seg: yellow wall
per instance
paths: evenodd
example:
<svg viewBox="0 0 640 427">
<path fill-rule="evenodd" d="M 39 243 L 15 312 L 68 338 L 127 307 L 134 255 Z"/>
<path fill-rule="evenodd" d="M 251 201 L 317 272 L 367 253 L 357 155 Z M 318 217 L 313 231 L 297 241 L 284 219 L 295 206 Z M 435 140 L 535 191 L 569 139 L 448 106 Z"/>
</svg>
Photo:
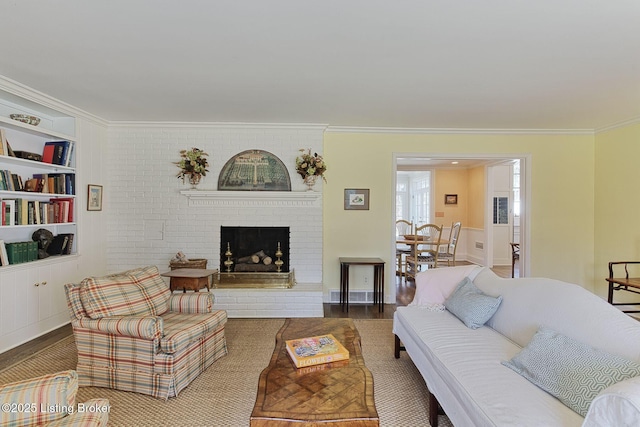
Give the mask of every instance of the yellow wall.
<svg viewBox="0 0 640 427">
<path fill-rule="evenodd" d="M 469 197 L 468 212 L 468 220 L 464 227 L 484 229 L 486 188 L 485 169 L 484 167 L 476 167 L 468 170 L 468 193 Z"/>
<path fill-rule="evenodd" d="M 439 169 L 435 171 L 435 210 L 436 216 L 432 222 L 449 228 L 453 222 L 460 221 L 466 227 L 469 202 L 468 193 L 468 175 L 467 170 Z M 457 205 L 449 205 L 445 204 L 445 194 L 458 194 L 458 201 Z"/>
<path fill-rule="evenodd" d="M 324 140 L 324 156 L 329 166 L 327 174 L 328 183 L 323 186 L 324 225 L 323 272 L 325 290 L 339 288 L 339 271 L 338 256 L 358 256 L 379 257 L 387 262 L 385 286 L 389 296 L 394 260 L 394 198 L 393 153 L 445 153 L 470 155 L 487 153 L 512 157 L 531 154 L 531 201 L 529 221 L 531 225 L 530 252 L 530 270 L 532 276 L 550 277 L 580 284 L 593 290 L 594 238 L 594 141 L 594 135 L 445 134 L 340 133 L 326 132 Z M 370 211 L 344 211 L 343 206 L 343 193 L 345 188 L 367 188 L 371 190 Z"/>
<path fill-rule="evenodd" d="M 594 275 L 596 279 L 596 293 L 605 297 L 607 286 L 604 278 L 608 276 L 608 261 L 640 261 L 640 141 L 640 123 L 597 134 L 595 138 L 595 155 L 596 159 L 595 176 L 595 256 Z M 624 292 L 616 292 L 616 300 L 625 297 L 638 300 L 637 296 Z"/>
</svg>

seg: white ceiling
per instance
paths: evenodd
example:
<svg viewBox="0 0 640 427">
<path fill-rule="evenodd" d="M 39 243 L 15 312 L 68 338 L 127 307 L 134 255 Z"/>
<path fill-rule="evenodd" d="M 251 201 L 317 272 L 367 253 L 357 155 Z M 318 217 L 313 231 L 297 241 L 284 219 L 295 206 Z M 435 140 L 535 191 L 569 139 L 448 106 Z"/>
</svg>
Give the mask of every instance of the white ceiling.
<svg viewBox="0 0 640 427">
<path fill-rule="evenodd" d="M 4 0 L 0 1 L 1 25 L 0 74 L 110 121 L 198 121 L 260 123 L 315 123 L 335 126 L 480 129 L 594 129 L 640 118 L 640 0 L 325 0 L 110 0 Z"/>
</svg>

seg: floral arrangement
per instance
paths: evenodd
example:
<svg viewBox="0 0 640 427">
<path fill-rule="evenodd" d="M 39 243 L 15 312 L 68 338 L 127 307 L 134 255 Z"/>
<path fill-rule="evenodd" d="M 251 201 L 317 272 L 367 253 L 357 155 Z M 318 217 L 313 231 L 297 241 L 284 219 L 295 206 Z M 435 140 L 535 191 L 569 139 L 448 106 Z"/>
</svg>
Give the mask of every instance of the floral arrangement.
<svg viewBox="0 0 640 427">
<path fill-rule="evenodd" d="M 175 163 L 181 170 L 176 176 L 184 181 L 186 175 L 190 178 L 205 176 L 209 165 L 205 156 L 209 155 L 198 148 L 193 148 L 190 150 L 180 150 L 181 160 Z"/>
<path fill-rule="evenodd" d="M 311 176 L 319 176 L 326 182 L 324 174 L 327 170 L 327 166 L 322 157 L 316 153 L 311 154 L 311 150 L 300 149 L 301 155 L 296 158 L 296 172 L 305 180 Z"/>
</svg>

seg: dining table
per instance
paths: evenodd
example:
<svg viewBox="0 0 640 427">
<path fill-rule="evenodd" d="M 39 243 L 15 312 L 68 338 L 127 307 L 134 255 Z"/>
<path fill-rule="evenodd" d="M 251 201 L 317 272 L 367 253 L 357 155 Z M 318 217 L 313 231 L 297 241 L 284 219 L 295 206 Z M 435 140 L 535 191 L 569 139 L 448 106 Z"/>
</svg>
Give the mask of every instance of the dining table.
<svg viewBox="0 0 640 427">
<path fill-rule="evenodd" d="M 411 247 L 411 253 L 415 258 L 417 249 L 420 245 L 431 246 L 437 246 L 436 251 L 439 251 L 439 247 L 443 245 L 448 245 L 449 241 L 445 239 L 442 239 L 438 242 L 431 240 L 427 235 L 421 239 L 423 240 L 408 239 L 404 238 L 396 240 L 396 245 L 406 245 Z"/>
</svg>

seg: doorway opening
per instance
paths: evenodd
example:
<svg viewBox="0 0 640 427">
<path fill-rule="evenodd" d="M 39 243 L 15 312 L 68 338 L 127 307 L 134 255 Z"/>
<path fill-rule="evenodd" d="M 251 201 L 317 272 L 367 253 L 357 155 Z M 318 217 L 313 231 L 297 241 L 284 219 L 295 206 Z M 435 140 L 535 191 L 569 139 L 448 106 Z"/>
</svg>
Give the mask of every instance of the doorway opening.
<svg viewBox="0 0 640 427">
<path fill-rule="evenodd" d="M 445 154 L 417 153 L 394 153 L 394 178 L 395 190 L 394 216 L 395 220 L 407 218 L 415 224 L 429 222 L 444 226 L 443 236 L 447 236 L 453 222 L 462 221 L 462 231 L 459 238 L 456 259 L 484 266 L 504 266 L 511 269 L 512 255 L 510 243 L 519 243 L 521 250 L 518 269 L 520 277 L 528 274 L 527 238 L 529 234 L 529 225 L 526 221 L 530 203 L 528 198 L 530 181 L 528 174 L 531 162 L 530 155 Z M 423 179 L 429 182 L 421 186 L 411 185 Z M 494 197 L 497 203 L 494 212 Z M 392 246 L 395 252 L 395 239 Z"/>
</svg>

